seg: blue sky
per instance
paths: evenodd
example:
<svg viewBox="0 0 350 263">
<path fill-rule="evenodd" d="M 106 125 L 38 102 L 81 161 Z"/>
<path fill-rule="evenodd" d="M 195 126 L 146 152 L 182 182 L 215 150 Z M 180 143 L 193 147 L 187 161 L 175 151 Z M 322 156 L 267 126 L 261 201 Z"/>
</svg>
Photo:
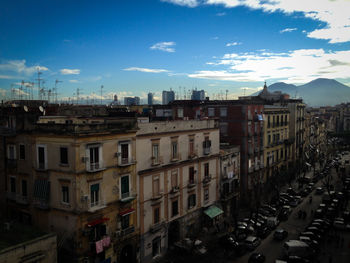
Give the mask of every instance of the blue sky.
<svg viewBox="0 0 350 263">
<path fill-rule="evenodd" d="M 158 0 L 80 1 L 32 1 L 4 0 L 0 4 L 0 98 L 9 98 L 14 94 L 21 94 L 24 99 L 31 88 L 29 82 L 35 82 L 37 69 L 41 70 L 45 88 L 53 90 L 56 79 L 61 81 L 58 85 L 58 97 L 65 99 L 74 97 L 78 87 L 82 98 L 89 99 L 100 99 L 100 86 L 104 85 L 102 97 L 110 99 L 115 93 L 121 98 L 125 96 L 139 96 L 145 99 L 148 92 L 153 92 L 156 98 L 160 98 L 161 91 L 172 88 L 181 99 L 191 88 L 204 89 L 211 98 L 222 98 L 227 90 L 229 98 L 251 93 L 262 87 L 265 80 L 269 84 L 279 81 L 297 84 L 305 83 L 319 77 L 334 78 L 345 84 L 350 85 L 350 0 L 326 0 Z M 22 79 L 26 88 L 19 90 Z M 37 95 L 37 88 L 35 84 L 32 91 Z"/>
</svg>

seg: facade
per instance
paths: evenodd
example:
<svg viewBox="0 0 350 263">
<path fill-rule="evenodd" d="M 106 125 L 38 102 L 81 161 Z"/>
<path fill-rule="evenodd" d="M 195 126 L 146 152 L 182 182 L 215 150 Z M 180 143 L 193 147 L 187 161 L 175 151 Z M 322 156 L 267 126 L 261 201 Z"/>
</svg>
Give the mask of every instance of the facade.
<svg viewBox="0 0 350 263">
<path fill-rule="evenodd" d="M 150 262 L 155 260 L 166 252 L 168 247 L 175 242 L 185 237 L 191 237 L 200 231 L 202 224 L 206 224 L 211 219 L 202 213 L 211 208 L 219 198 L 219 130 L 216 120 L 192 121 L 178 121 L 162 122 L 140 123 L 136 138 L 136 146 L 138 150 L 136 154 L 137 162 L 138 191 L 139 197 L 140 253 L 140 262 Z"/>
<path fill-rule="evenodd" d="M 17 243 L 5 247 L 1 247 L 6 243 L 6 236 L 5 238 L 2 231 L 0 251 L 0 262 L 5 263 L 20 262 L 27 263 L 31 262 L 52 263 L 57 263 L 57 238 L 55 234 L 41 234 L 34 238 L 28 240 L 16 242 Z M 27 230 L 31 231 L 29 227 L 21 228 L 21 232 L 14 231 L 11 226 L 9 230 L 12 236 L 14 235 L 18 235 L 22 238 L 25 234 L 22 232 Z"/>
<path fill-rule="evenodd" d="M 41 116 L 33 127 L 24 131 L 18 131 L 6 137 L 6 167 L 4 177 L 6 184 L 6 212 L 8 217 L 30 223 L 39 227 L 43 230 L 58 233 L 58 249 L 60 254 L 66 256 L 70 262 L 105 262 L 109 260 L 121 262 L 135 262 L 137 255 L 139 230 L 137 224 L 136 182 L 135 169 L 135 144 L 133 139 L 136 133 L 136 119 L 105 117 L 91 117 Z"/>
<path fill-rule="evenodd" d="M 205 98 L 205 91 L 203 90 L 198 90 L 200 91 L 194 90 L 192 90 L 191 100 L 204 100 Z"/>
<path fill-rule="evenodd" d="M 239 188 L 240 180 L 240 153 L 239 146 L 233 146 L 226 144 L 221 144 L 220 147 L 220 197 L 221 202 L 224 213 L 227 220 L 232 222 L 237 220 L 238 211 L 239 207 L 239 200 L 240 186 Z"/>
<path fill-rule="evenodd" d="M 175 95 L 174 91 L 170 90 L 171 91 L 163 91 L 162 94 L 162 104 L 165 105 L 166 105 L 171 102 L 175 100 Z"/>
<path fill-rule="evenodd" d="M 148 95 L 147 99 L 148 97 L 148 105 L 153 105 L 153 93 L 149 92 Z"/>
<path fill-rule="evenodd" d="M 287 178 L 287 172 L 288 166 L 292 165 L 292 142 L 289 138 L 289 122 L 290 116 L 288 108 L 281 106 L 265 105 L 264 108 L 264 156 L 264 162 L 266 165 L 264 183 L 270 183 L 275 184 L 282 181 L 286 182 Z"/>
<path fill-rule="evenodd" d="M 134 97 L 124 97 L 124 105 L 130 106 L 133 105 L 140 105 L 140 98 L 136 96 Z"/>
</svg>

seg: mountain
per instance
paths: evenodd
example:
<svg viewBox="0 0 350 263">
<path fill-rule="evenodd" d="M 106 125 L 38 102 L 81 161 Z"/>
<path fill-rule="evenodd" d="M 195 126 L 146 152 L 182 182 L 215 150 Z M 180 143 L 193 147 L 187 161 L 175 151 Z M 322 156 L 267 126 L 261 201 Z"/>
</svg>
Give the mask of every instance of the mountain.
<svg viewBox="0 0 350 263">
<path fill-rule="evenodd" d="M 289 94 L 291 98 L 302 98 L 305 103 L 309 106 L 333 106 L 340 103 L 345 102 L 350 102 L 350 87 L 343 84 L 337 81 L 332 79 L 319 78 L 303 85 L 298 86 L 291 84 L 287 84 L 282 82 L 275 83 L 267 87 L 269 92 L 280 91 Z M 254 93 L 254 95 L 258 95 L 259 91 L 258 93 Z"/>
</svg>

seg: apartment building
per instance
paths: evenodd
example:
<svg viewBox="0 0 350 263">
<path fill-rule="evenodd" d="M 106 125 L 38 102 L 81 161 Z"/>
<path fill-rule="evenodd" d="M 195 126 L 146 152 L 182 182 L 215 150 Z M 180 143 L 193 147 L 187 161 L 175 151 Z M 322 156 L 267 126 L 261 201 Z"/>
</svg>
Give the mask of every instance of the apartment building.
<svg viewBox="0 0 350 263">
<path fill-rule="evenodd" d="M 266 183 L 270 178 L 275 177 L 287 177 L 288 162 L 292 160 L 292 146 L 293 141 L 289 139 L 289 124 L 290 114 L 288 108 L 281 106 L 265 105 L 264 108 L 264 143 L 264 162 L 266 165 L 265 174 L 263 182 Z M 277 180 L 285 180 L 288 178 L 274 178 Z"/>
<path fill-rule="evenodd" d="M 209 224 L 216 220 L 223 212 L 215 205 L 219 198 L 219 185 L 220 181 L 219 166 L 219 128 L 216 120 L 195 120 L 183 121 L 176 121 L 139 123 L 136 138 L 137 175 L 139 200 L 140 250 L 140 262 L 152 262 L 165 253 L 171 244 L 185 237 L 191 237 L 197 234 L 204 224 Z"/>
<path fill-rule="evenodd" d="M 58 234 L 58 253 L 62 256 L 61 260 L 73 262 L 136 262 L 136 256 L 139 245 L 139 229 L 137 223 L 137 219 L 135 147 L 136 119 L 132 118 L 115 117 L 41 116 L 34 126 L 27 129 L 14 131 L 11 135 L 6 137 L 5 147 L 6 151 L 6 168 L 2 178 L 6 183 L 6 207 L 7 217 L 38 226 L 45 231 L 54 232 Z"/>
</svg>

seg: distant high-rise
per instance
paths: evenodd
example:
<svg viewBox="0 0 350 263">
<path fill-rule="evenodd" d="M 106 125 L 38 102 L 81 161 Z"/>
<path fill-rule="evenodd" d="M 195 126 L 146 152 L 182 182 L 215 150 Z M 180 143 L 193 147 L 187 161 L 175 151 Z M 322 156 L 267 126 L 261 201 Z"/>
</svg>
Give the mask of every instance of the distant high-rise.
<svg viewBox="0 0 350 263">
<path fill-rule="evenodd" d="M 191 100 L 204 100 L 205 98 L 205 92 L 204 90 L 196 91 L 198 90 L 194 90 L 192 91 Z"/>
<path fill-rule="evenodd" d="M 149 92 L 148 95 L 148 105 L 153 105 L 153 93 Z"/>
<path fill-rule="evenodd" d="M 124 104 L 129 106 L 134 105 L 140 105 L 140 98 L 136 96 L 134 97 L 124 97 Z"/>
<path fill-rule="evenodd" d="M 163 91 L 162 94 L 162 104 L 165 105 L 175 100 L 175 95 L 174 91 L 170 90 L 171 91 Z"/>
</svg>

